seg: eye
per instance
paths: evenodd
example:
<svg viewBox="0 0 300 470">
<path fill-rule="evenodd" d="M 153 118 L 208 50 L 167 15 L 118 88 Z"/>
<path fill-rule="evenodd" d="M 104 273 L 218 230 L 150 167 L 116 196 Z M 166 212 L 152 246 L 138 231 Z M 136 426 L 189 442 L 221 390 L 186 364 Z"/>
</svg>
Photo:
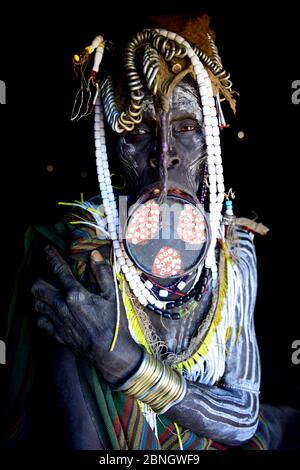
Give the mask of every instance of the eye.
<svg viewBox="0 0 300 470">
<path fill-rule="evenodd" d="M 152 134 L 151 133 L 151 129 L 146 125 L 141 125 L 139 126 L 135 126 L 135 127 L 132 131 L 126 132 L 125 137 L 126 142 L 134 144 L 139 142 L 143 142 L 148 141 Z"/>
<path fill-rule="evenodd" d="M 196 120 L 188 119 L 183 119 L 185 120 L 180 120 L 176 121 L 173 125 L 173 129 L 175 133 L 190 133 L 195 132 L 200 130 L 200 126 L 198 122 Z"/>
<path fill-rule="evenodd" d="M 188 124 L 190 125 L 185 125 L 180 128 L 179 132 L 188 132 L 196 130 L 197 127 L 196 124 Z"/>
<path fill-rule="evenodd" d="M 133 129 L 134 130 L 130 132 L 130 134 L 137 135 L 145 135 L 151 132 L 150 131 L 150 130 L 144 127 L 137 127 L 137 126 Z"/>
</svg>

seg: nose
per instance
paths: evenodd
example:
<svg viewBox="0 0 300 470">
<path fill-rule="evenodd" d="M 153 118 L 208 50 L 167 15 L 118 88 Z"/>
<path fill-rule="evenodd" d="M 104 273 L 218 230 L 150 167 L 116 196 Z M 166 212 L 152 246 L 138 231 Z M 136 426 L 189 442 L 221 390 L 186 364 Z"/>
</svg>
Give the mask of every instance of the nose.
<svg viewBox="0 0 300 470">
<path fill-rule="evenodd" d="M 178 167 L 180 165 L 181 161 L 180 157 L 178 155 L 168 154 L 167 154 L 165 158 L 167 159 L 167 168 L 170 169 Z M 155 169 L 158 168 L 159 164 L 159 157 L 157 156 L 151 156 L 149 160 L 149 165 L 150 167 Z"/>
<path fill-rule="evenodd" d="M 181 162 L 179 157 L 177 156 L 167 156 L 167 169 L 174 168 L 180 165 Z"/>
</svg>

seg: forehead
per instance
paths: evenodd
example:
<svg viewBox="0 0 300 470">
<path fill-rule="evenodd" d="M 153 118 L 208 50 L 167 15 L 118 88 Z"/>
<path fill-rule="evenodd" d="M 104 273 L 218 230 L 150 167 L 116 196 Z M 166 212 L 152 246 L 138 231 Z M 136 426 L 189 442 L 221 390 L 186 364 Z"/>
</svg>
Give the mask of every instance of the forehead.
<svg viewBox="0 0 300 470">
<path fill-rule="evenodd" d="M 177 115 L 179 116 L 182 115 L 194 116 L 197 120 L 202 121 L 202 114 L 200 101 L 199 94 L 195 87 L 188 83 L 183 82 L 176 86 L 170 99 L 170 108 L 173 117 Z M 145 96 L 143 106 L 143 115 L 149 115 L 155 118 L 155 111 L 153 102 L 153 98 L 152 94 L 148 93 Z"/>
</svg>

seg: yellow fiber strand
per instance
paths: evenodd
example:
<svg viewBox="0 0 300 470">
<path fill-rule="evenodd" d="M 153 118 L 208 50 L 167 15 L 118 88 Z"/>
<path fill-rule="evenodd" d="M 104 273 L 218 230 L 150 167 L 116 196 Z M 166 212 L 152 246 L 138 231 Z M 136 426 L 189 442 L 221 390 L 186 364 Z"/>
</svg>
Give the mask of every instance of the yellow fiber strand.
<svg viewBox="0 0 300 470">
<path fill-rule="evenodd" d="M 140 401 L 141 400 L 136 400 L 137 403 L 139 408 L 140 408 L 140 410 L 143 414 L 143 410 L 142 405 Z"/>
<path fill-rule="evenodd" d="M 75 203 L 80 204 L 84 204 L 85 200 L 84 202 L 83 195 L 83 194 L 81 191 L 80 196 L 80 200 L 75 200 Z"/>
<path fill-rule="evenodd" d="M 243 328 L 242 325 L 240 325 L 237 332 L 237 336 L 236 338 L 235 345 L 236 347 L 238 343 L 240 338 L 241 333 Z"/>
<path fill-rule="evenodd" d="M 87 211 L 92 212 L 98 214 L 102 217 L 105 217 L 104 211 L 102 210 L 101 209 L 101 205 L 99 205 L 99 207 L 97 209 L 91 206 L 82 207 L 82 204 L 84 204 L 84 200 L 83 202 L 77 201 L 75 201 L 71 203 L 67 202 L 60 201 L 59 200 L 58 205 L 69 206 L 73 207 L 78 206 Z"/>
<path fill-rule="evenodd" d="M 224 270 L 224 276 L 220 276 L 221 281 L 220 283 L 219 296 L 218 303 L 214 320 L 214 324 L 218 325 L 222 319 L 222 312 L 224 304 L 228 289 L 228 271 L 227 262 L 230 260 L 225 257 Z"/>
<path fill-rule="evenodd" d="M 118 289 L 118 285 L 117 280 L 118 272 L 116 272 L 115 264 L 114 263 L 113 270 L 113 274 L 114 286 L 116 291 L 117 309 L 117 314 L 116 325 L 114 334 L 112 342 L 110 347 L 109 352 L 113 351 L 116 343 L 119 331 L 120 323 L 120 302 Z"/>
<path fill-rule="evenodd" d="M 127 317 L 135 333 L 138 343 L 144 346 L 146 350 L 149 354 L 153 354 L 148 344 L 147 339 L 140 324 L 139 320 L 131 300 L 126 292 L 125 285 L 125 279 L 123 274 L 119 273 L 118 275 L 118 279 L 120 282 L 120 287 L 122 291 L 122 295 L 125 309 Z"/>
<path fill-rule="evenodd" d="M 230 326 L 228 326 L 226 330 L 226 334 L 225 338 L 226 342 L 228 341 L 232 334 L 233 328 Z"/>
<path fill-rule="evenodd" d="M 188 364 L 190 369 L 192 369 L 195 364 L 195 362 L 192 356 L 191 358 L 186 361 Z"/>
<path fill-rule="evenodd" d="M 180 449 L 181 450 L 183 450 L 183 446 L 181 436 L 179 429 L 179 428 L 176 422 L 173 422 L 177 435 L 179 443 Z"/>
<path fill-rule="evenodd" d="M 184 361 L 181 363 L 177 364 L 177 368 L 179 365 L 182 367 L 186 370 L 189 371 L 190 367 L 188 361 Z"/>
<path fill-rule="evenodd" d="M 197 352 L 193 355 L 193 359 L 194 359 L 196 363 L 199 363 L 202 359 L 201 355 Z"/>
<path fill-rule="evenodd" d="M 71 203 L 60 201 L 59 200 L 58 205 L 71 206 L 73 206 L 77 204 L 76 202 Z"/>
<path fill-rule="evenodd" d="M 114 335 L 109 351 L 110 352 L 112 352 L 114 349 L 117 339 L 119 331 L 119 323 L 117 322 Z"/>
<path fill-rule="evenodd" d="M 231 257 L 231 255 L 229 251 L 227 243 L 223 240 L 221 240 L 219 241 L 223 251 L 223 253 L 227 262 L 231 264 L 232 268 L 234 265 L 234 263 Z"/>
</svg>

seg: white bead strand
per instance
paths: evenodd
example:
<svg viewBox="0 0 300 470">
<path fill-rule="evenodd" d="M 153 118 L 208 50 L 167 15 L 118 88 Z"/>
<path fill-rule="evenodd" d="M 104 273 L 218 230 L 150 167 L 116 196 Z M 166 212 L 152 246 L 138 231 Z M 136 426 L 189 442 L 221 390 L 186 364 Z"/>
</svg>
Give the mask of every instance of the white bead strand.
<svg viewBox="0 0 300 470">
<path fill-rule="evenodd" d="M 210 222 L 211 220 L 211 233 L 212 237 L 210 250 L 208 251 L 206 267 L 212 268 L 212 272 L 216 273 L 216 263 L 214 249 L 220 227 L 222 204 L 224 198 L 223 181 L 223 172 L 220 148 L 220 132 L 216 115 L 217 116 L 211 81 L 203 65 L 187 41 L 184 40 L 180 42 L 187 48 L 187 54 L 190 59 L 193 66 L 197 81 L 202 105 L 202 110 L 204 118 L 204 129 L 209 159 L 208 164 L 209 186 L 209 195 L 210 201 L 209 206 L 211 213 Z M 160 34 L 165 35 L 163 31 L 159 30 Z"/>
<path fill-rule="evenodd" d="M 102 130 L 104 130 L 104 119 L 99 98 L 95 105 L 95 135 L 96 161 L 99 185 L 105 213 L 108 224 L 108 230 L 113 241 L 113 248 L 116 259 L 132 291 L 142 306 L 145 306 L 149 303 L 154 304 L 158 300 L 150 291 L 140 277 L 132 262 L 129 258 L 126 252 L 121 238 L 116 239 L 119 227 L 119 220 L 118 213 L 112 186 L 106 149 L 105 134 Z"/>
<path fill-rule="evenodd" d="M 207 149 L 208 169 L 210 222 L 212 238 L 205 262 L 205 266 L 211 268 L 215 279 L 217 270 L 215 256 L 216 237 L 220 236 L 220 226 L 222 206 L 224 198 L 224 183 L 220 142 L 220 133 L 211 81 L 205 68 L 188 42 L 179 35 L 159 28 L 158 33 L 184 47 L 190 60 L 195 72 L 201 100 L 204 119 L 204 127 Z M 99 99 L 95 105 L 95 139 L 97 172 L 104 209 L 108 224 L 108 230 L 111 236 L 117 261 L 126 279 L 141 305 L 145 306 L 149 303 L 160 309 L 166 308 L 164 303 L 156 298 L 152 294 L 149 282 L 144 283 L 141 279 L 126 252 L 122 240 L 122 236 L 119 232 L 119 219 L 110 176 L 106 147 L 103 115 Z M 98 69 L 102 58 L 104 42 L 102 36 L 98 43 L 91 44 L 96 50 L 94 67 Z M 115 245 L 119 240 L 119 246 Z"/>
<path fill-rule="evenodd" d="M 216 183 L 223 183 L 223 174 L 222 165 L 220 161 L 220 156 L 219 147 L 216 152 L 215 147 L 220 146 L 219 128 L 216 125 L 216 116 L 217 116 L 211 81 L 206 70 L 198 57 L 188 42 L 178 35 L 174 37 L 176 42 L 186 47 L 187 54 L 193 66 L 197 81 L 202 105 L 202 110 L 204 118 L 204 129 L 208 154 L 211 155 L 208 171 L 209 177 L 209 186 L 210 208 L 211 214 L 210 221 L 215 222 L 213 225 L 211 244 L 208 258 L 208 264 L 205 263 L 206 267 L 211 267 L 216 265 L 214 250 L 219 227 L 216 223 L 220 224 L 221 217 L 219 212 L 221 204 L 216 202 L 216 198 L 219 201 L 224 199 L 224 194 L 218 189 L 223 189 L 217 185 L 217 194 L 215 191 L 210 191 L 210 185 L 213 185 L 213 190 L 215 190 Z M 165 30 L 158 29 L 159 34 L 172 40 L 174 36 Z M 212 123 L 214 123 L 214 130 L 211 129 Z M 211 199 L 211 193 L 215 195 Z M 218 154 L 218 159 L 215 158 Z"/>
</svg>

